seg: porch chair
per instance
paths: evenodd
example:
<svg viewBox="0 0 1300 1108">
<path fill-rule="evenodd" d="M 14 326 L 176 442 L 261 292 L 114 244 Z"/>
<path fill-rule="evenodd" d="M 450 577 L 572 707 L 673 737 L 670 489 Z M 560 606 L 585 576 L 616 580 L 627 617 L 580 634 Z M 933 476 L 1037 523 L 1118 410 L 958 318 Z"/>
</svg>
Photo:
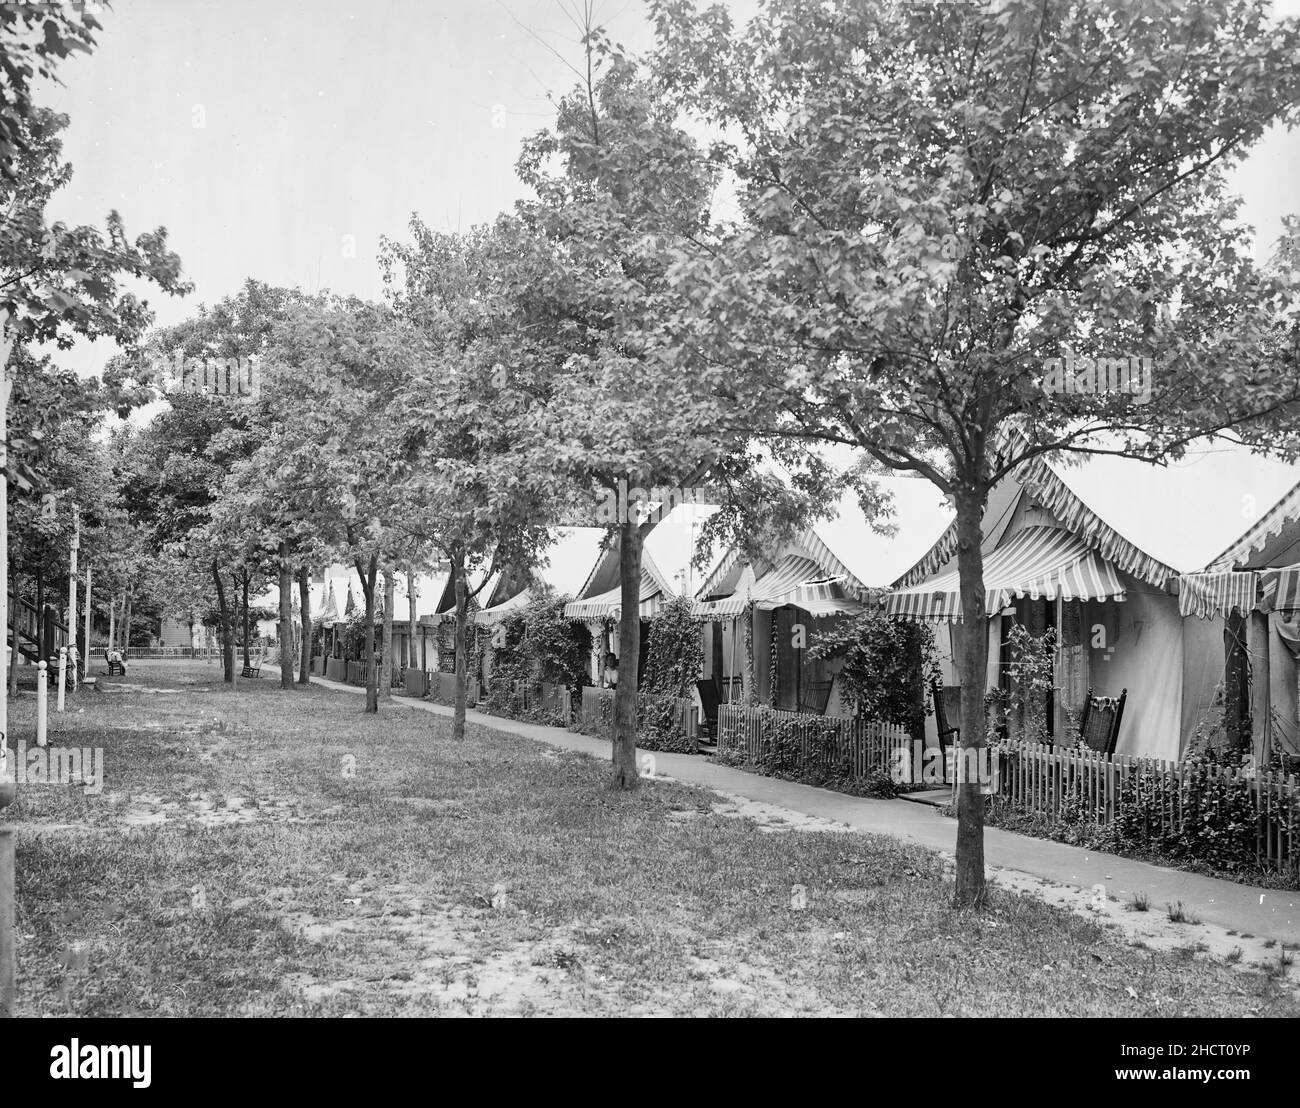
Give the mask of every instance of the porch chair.
<svg viewBox="0 0 1300 1108">
<path fill-rule="evenodd" d="M 1114 754 L 1128 689 L 1123 689 L 1119 697 L 1094 697 L 1090 687 L 1084 705 L 1080 729 L 1080 736 L 1084 745 L 1094 751 L 1107 755 Z"/>
<path fill-rule="evenodd" d="M 696 680 L 695 686 L 701 702 L 704 719 L 700 726 L 701 734 L 711 738 L 716 738 L 720 703 L 720 699 L 717 685 L 713 679 Z"/>
<path fill-rule="evenodd" d="M 960 727 L 951 725 L 948 718 L 945 689 L 937 680 L 931 682 L 931 692 L 939 744 L 946 783 L 947 775 L 947 749 L 955 743 L 959 743 Z"/>
<path fill-rule="evenodd" d="M 827 707 L 833 682 L 833 678 L 823 681 L 807 681 L 798 701 L 798 711 L 804 713 L 824 715 Z"/>
<path fill-rule="evenodd" d="M 743 676 L 734 676 L 732 677 L 721 677 L 717 679 L 721 693 L 721 699 L 724 704 L 740 703 L 743 698 Z"/>
</svg>

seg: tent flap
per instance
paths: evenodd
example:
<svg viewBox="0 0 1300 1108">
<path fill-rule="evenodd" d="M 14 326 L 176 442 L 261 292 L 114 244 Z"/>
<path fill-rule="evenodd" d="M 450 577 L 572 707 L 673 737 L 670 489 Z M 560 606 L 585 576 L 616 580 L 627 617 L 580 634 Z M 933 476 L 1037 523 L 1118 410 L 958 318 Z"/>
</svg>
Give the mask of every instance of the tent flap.
<svg viewBox="0 0 1300 1108">
<path fill-rule="evenodd" d="M 1257 575 L 1252 572 L 1207 572 L 1182 575 L 1179 579 L 1179 607 L 1181 616 L 1195 615 L 1200 618 L 1229 615 L 1234 609 L 1243 614 L 1247 613 L 1255 607 Z"/>
</svg>

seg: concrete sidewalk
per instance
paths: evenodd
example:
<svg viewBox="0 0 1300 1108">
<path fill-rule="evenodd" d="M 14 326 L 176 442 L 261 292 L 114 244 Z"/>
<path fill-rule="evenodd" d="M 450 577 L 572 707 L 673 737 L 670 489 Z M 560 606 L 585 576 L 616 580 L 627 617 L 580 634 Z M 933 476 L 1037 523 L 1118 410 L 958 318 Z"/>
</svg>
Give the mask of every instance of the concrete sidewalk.
<svg viewBox="0 0 1300 1108">
<path fill-rule="evenodd" d="M 1268 890 L 1083 849 L 987 827 L 984 833 L 986 864 L 1085 890 L 1104 884 L 1108 896 L 1127 903 L 1137 892 L 1145 892 L 1155 913 L 1179 901 L 1205 923 L 1300 946 L 1300 893 L 1289 890 Z M 956 822 L 929 806 L 902 801 L 860 798 L 726 767 L 700 756 L 654 752 L 656 774 L 726 792 L 795 812 L 837 821 L 860 831 L 889 836 L 950 854 L 955 850 Z M 609 742 L 558 728 L 520 722 L 468 710 L 466 722 L 606 759 L 611 755 Z M 394 695 L 391 704 L 451 716 L 451 707 Z M 313 676 L 313 684 L 363 695 L 365 689 Z"/>
</svg>

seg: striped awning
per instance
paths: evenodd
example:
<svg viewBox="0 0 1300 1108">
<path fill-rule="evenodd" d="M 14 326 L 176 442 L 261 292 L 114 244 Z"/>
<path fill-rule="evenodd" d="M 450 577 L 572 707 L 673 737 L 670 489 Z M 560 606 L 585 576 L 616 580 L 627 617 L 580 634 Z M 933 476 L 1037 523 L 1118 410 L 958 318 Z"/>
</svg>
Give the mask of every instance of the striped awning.
<svg viewBox="0 0 1300 1108">
<path fill-rule="evenodd" d="M 565 616 L 571 620 L 590 621 L 618 618 L 621 611 L 621 587 L 617 586 L 597 596 L 568 603 L 565 607 Z M 652 618 L 663 606 L 664 598 L 661 586 L 643 573 L 639 597 L 639 614 L 642 619 Z"/>
<path fill-rule="evenodd" d="M 703 600 L 696 600 L 693 605 L 693 614 L 709 620 L 734 619 L 744 614 L 749 605 L 755 579 L 755 575 L 751 566 L 746 565 L 741 572 L 732 595 L 717 599 Z"/>
<path fill-rule="evenodd" d="M 788 555 L 755 581 L 748 568 L 732 597 L 709 601 L 696 601 L 694 613 L 706 618 L 733 618 L 744 613 L 751 603 L 759 610 L 771 610 L 789 605 L 800 608 L 812 616 L 826 616 L 860 612 L 863 606 L 847 594 L 840 578 L 827 576 L 825 569 L 810 559 L 797 555 Z"/>
<path fill-rule="evenodd" d="M 531 598 L 531 590 L 523 589 L 514 596 L 494 606 L 473 613 L 473 622 L 481 626 L 491 626 L 496 624 L 513 612 L 520 610 L 527 606 Z"/>
<path fill-rule="evenodd" d="M 1300 565 L 1289 567 L 1263 570 L 1260 575 L 1262 587 L 1261 592 L 1260 607 L 1264 612 L 1277 611 L 1285 613 L 1293 613 L 1300 609 Z"/>
<path fill-rule="evenodd" d="M 1234 609 L 1244 615 L 1256 607 L 1257 573 L 1223 571 L 1181 575 L 1179 579 L 1179 615 L 1203 618 L 1230 614 Z"/>
<path fill-rule="evenodd" d="M 1032 599 L 1099 600 L 1123 600 L 1126 594 L 1113 566 L 1068 530 L 1045 527 L 1030 527 L 1016 533 L 984 558 L 985 610 L 991 616 L 1017 597 L 1026 596 Z M 955 567 L 950 572 L 889 593 L 885 598 L 886 613 L 895 618 L 960 622 L 960 578 Z"/>
</svg>

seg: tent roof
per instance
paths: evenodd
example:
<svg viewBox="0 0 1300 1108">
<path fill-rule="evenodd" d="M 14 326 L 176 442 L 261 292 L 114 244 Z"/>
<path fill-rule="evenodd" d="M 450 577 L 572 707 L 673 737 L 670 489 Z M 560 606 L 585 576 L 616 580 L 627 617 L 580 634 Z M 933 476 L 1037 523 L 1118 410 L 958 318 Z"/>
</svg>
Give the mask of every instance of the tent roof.
<svg viewBox="0 0 1300 1108">
<path fill-rule="evenodd" d="M 985 521 L 985 543 L 988 550 L 990 526 L 1006 522 L 1007 514 L 994 506 L 994 497 L 1014 497 L 1022 488 L 1069 529 L 1118 568 L 1160 588 L 1174 576 L 1203 568 L 1240 527 L 1243 511 L 1254 505 L 1261 509 L 1273 504 L 1296 484 L 1297 466 L 1252 453 L 1236 443 L 1201 440 L 1191 445 L 1183 459 L 1163 466 L 1109 455 L 1090 456 L 1080 464 L 1041 456 L 1030 460 L 991 494 Z M 897 582 L 905 587 L 934 572 L 956 554 L 956 524 L 951 524 L 922 560 Z"/>
<path fill-rule="evenodd" d="M 1273 507 L 1252 524 L 1224 550 L 1215 557 L 1208 568 L 1217 570 L 1287 566 L 1300 560 L 1300 527 L 1294 526 L 1300 519 L 1300 482 L 1290 488 Z"/>
<path fill-rule="evenodd" d="M 691 567 L 698 529 L 708 517 L 718 510 L 714 505 L 678 505 L 664 518 L 653 523 L 644 536 L 642 551 L 643 568 L 647 559 L 651 562 L 667 588 L 667 595 L 671 597 L 694 589 L 691 579 L 699 572 Z M 592 598 L 616 588 L 618 581 L 619 545 L 616 534 L 601 550 L 576 597 L 580 599 Z M 714 551 L 709 566 L 716 564 L 718 552 Z"/>
<path fill-rule="evenodd" d="M 1124 599 L 1126 592 L 1112 566 L 1067 529 L 1036 526 L 1017 531 L 984 560 L 985 614 L 994 614 L 1015 597 L 1026 596 L 1036 599 Z M 960 580 L 955 569 L 893 592 L 886 597 L 886 613 L 897 618 L 960 621 Z"/>
<path fill-rule="evenodd" d="M 880 534 L 864 516 L 856 493 L 848 491 L 838 500 L 835 517 L 816 522 L 793 543 L 793 550 L 814 566 L 807 579 L 818 577 L 840 578 L 845 592 L 861 595 L 891 583 L 933 545 L 954 515 L 942 494 L 927 479 L 890 476 L 877 478 L 879 486 L 890 494 L 891 515 L 879 517 L 878 524 L 893 527 L 894 535 Z M 722 590 L 744 556 L 739 547 L 730 547 L 695 595 L 702 598 Z M 701 601 L 700 612 L 720 615 L 743 610 L 743 602 L 722 609 L 722 601 Z M 772 567 L 759 567 L 760 586 Z M 738 580 L 732 596 L 738 596 L 741 590 Z"/>
</svg>

